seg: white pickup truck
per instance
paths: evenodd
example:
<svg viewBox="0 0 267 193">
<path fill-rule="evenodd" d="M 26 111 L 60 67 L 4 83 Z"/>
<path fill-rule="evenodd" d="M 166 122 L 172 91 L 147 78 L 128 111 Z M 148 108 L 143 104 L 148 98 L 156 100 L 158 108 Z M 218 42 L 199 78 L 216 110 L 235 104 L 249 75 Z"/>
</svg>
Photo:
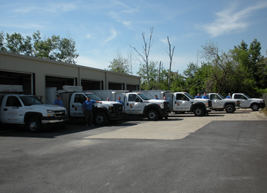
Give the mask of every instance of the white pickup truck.
<svg viewBox="0 0 267 193">
<path fill-rule="evenodd" d="M 184 92 L 176 92 L 172 93 L 171 91 L 151 90 L 145 90 L 144 93 L 151 98 L 154 98 L 156 94 L 160 99 L 166 98 L 170 105 L 170 112 L 179 113 L 192 112 L 197 116 L 202 116 L 206 114 L 211 111 L 212 104 L 210 100 L 208 99 L 196 99 L 188 93 Z"/>
<path fill-rule="evenodd" d="M 39 100 L 36 96 L 32 95 L 14 94 L 0 94 L 0 117 L 1 123 L 10 124 L 18 124 L 27 125 L 28 129 L 32 132 L 37 132 L 41 130 L 44 125 L 64 124 L 67 120 L 67 110 L 63 107 L 52 105 L 43 104 L 43 102 Z"/>
<path fill-rule="evenodd" d="M 212 102 L 212 109 L 215 110 L 224 110 L 228 113 L 233 113 L 236 109 L 236 107 L 239 107 L 239 101 L 232 99 L 226 99 L 221 95 L 217 93 L 206 93 L 206 94 Z"/>
<path fill-rule="evenodd" d="M 122 105 L 118 102 L 110 101 L 104 101 L 93 93 L 91 92 L 84 92 L 82 88 L 82 86 L 71 86 L 65 85 L 67 86 L 63 86 L 63 90 L 59 90 L 58 93 L 61 97 L 62 103 L 63 101 L 63 106 L 67 109 L 69 114 L 68 114 L 70 118 L 82 118 L 86 117 L 82 109 L 82 105 L 84 101 L 85 101 L 88 96 L 92 100 L 102 101 L 100 102 L 102 103 L 95 103 L 93 106 L 93 118 L 94 124 L 99 125 L 104 125 L 108 123 L 109 121 L 122 120 L 123 114 L 123 109 Z"/>
<path fill-rule="evenodd" d="M 143 117 L 147 117 L 150 120 L 156 120 L 161 119 L 168 116 L 169 109 L 169 105 L 168 101 L 162 100 L 158 100 L 150 99 L 145 95 L 141 92 L 128 92 L 128 90 L 100 90 L 96 91 L 92 91 L 102 98 L 107 98 L 109 96 L 110 100 L 116 101 L 119 97 L 121 97 L 121 101 L 125 104 L 124 105 L 123 111 L 125 115 L 142 115 Z"/>
<path fill-rule="evenodd" d="M 251 98 L 245 94 L 243 93 L 233 93 L 232 95 L 232 99 L 234 99 L 238 101 L 240 101 L 240 108 L 250 108 L 254 111 L 258 111 L 259 108 L 263 108 L 265 107 L 265 103 L 263 99 L 255 98 Z"/>
</svg>

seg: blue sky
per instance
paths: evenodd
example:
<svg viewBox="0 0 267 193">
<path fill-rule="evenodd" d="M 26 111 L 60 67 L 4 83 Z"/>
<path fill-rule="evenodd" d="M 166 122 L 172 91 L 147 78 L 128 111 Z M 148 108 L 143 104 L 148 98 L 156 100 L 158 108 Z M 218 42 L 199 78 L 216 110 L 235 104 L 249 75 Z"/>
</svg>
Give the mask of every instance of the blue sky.
<svg viewBox="0 0 267 193">
<path fill-rule="evenodd" d="M 142 48 L 143 44 L 142 33 L 145 33 L 146 39 L 148 41 L 151 26 L 154 28 L 152 43 L 149 59 L 155 61 L 163 61 L 164 68 L 168 69 L 169 64 L 167 36 L 170 38 L 171 45 L 175 47 L 172 70 L 182 72 L 186 69 L 188 64 L 192 62 L 200 64 L 204 59 L 200 57 L 201 47 L 210 41 L 217 43 L 218 47 L 225 52 L 239 45 L 243 39 L 248 45 L 256 38 L 261 44 L 262 48 L 262 55 L 266 57 L 267 43 L 267 0 L 191 0 L 186 1 L 182 0 L 88 0 L 64 1 L 56 0 L 52 1 L 28 0 L 14 0 L 8 1 L 0 0 L 0 31 L 11 34 L 15 32 L 30 36 L 39 29 L 43 38 L 55 35 L 74 39 L 78 55 L 77 64 L 102 69 L 108 69 L 110 62 L 120 54 L 122 57 L 127 58 L 131 54 L 133 59 L 132 71 L 134 75 L 138 71 L 141 58 L 129 45 L 135 47 L 139 52 L 143 52 Z"/>
</svg>

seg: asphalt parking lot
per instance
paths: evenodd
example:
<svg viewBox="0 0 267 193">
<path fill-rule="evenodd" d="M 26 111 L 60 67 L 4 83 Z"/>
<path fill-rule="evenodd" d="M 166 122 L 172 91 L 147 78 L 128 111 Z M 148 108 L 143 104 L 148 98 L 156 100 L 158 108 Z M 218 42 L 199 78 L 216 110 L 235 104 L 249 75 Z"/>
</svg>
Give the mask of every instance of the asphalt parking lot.
<svg viewBox="0 0 267 193">
<path fill-rule="evenodd" d="M 232 114 L 227 114 L 222 111 L 214 111 L 208 116 L 196 117 L 192 114 L 170 114 L 169 120 L 153 121 L 137 118 L 129 119 L 120 124 L 111 124 L 104 127 L 85 127 L 82 122 L 69 124 L 65 129 L 49 129 L 39 133 L 29 133 L 26 129 L 15 127 L 1 127 L 0 132 L 0 192 L 7 192 L 148 192 L 251 192 L 265 192 L 267 188 L 267 120 L 263 113 L 253 111 L 249 110 L 238 110 Z"/>
</svg>

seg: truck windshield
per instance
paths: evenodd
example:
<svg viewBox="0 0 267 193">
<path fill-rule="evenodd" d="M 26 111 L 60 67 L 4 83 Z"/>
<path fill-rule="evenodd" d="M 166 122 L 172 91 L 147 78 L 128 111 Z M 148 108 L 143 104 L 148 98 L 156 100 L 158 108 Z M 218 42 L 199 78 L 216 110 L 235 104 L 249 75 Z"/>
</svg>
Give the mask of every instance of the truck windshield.
<svg viewBox="0 0 267 193">
<path fill-rule="evenodd" d="M 246 99 L 250 99 L 250 97 L 248 95 L 244 94 L 242 94 L 246 97 L 248 98 Z"/>
<path fill-rule="evenodd" d="M 90 97 L 90 100 L 95 100 L 99 101 L 103 100 L 101 99 L 97 96 L 95 94 L 89 93 L 91 94 L 86 94 L 87 97 Z"/>
<path fill-rule="evenodd" d="M 43 103 L 40 99 L 35 96 L 21 96 L 19 97 L 25 106 L 29 106 L 34 105 L 43 104 Z"/>
<path fill-rule="evenodd" d="M 221 95 L 219 94 L 217 95 L 221 98 L 219 99 L 223 99 L 225 98 Z"/>
<path fill-rule="evenodd" d="M 141 93 L 137 94 L 144 100 L 149 100 L 149 98 L 143 94 Z"/>
<path fill-rule="evenodd" d="M 195 98 L 188 93 L 184 93 L 188 98 L 193 99 Z"/>
</svg>

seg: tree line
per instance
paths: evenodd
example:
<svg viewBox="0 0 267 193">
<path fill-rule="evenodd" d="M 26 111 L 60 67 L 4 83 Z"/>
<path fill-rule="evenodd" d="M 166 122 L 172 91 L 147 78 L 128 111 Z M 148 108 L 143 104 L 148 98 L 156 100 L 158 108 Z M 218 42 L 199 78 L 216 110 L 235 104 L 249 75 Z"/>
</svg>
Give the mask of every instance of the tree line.
<svg viewBox="0 0 267 193">
<path fill-rule="evenodd" d="M 32 36 L 28 36 L 24 37 L 19 33 L 8 34 L 8 33 L 4 34 L 2 31 L 0 34 L 0 50 L 9 52 L 19 54 L 30 56 L 57 61 L 73 64 L 77 64 L 75 60 L 80 55 L 76 53 L 75 45 L 75 41 L 71 38 L 60 38 L 60 36 L 52 35 L 54 36 L 43 39 L 42 40 L 40 31 L 36 31 L 38 32 L 34 32 Z"/>
<path fill-rule="evenodd" d="M 152 29 L 149 38 L 149 42 L 146 41 L 144 33 L 142 33 L 143 41 L 144 42 L 142 55 L 135 47 L 131 46 L 138 54 L 141 57 L 139 69 L 137 73 L 141 79 L 141 90 L 162 90 L 183 91 L 189 92 L 190 94 L 195 95 L 199 92 L 214 92 L 227 96 L 227 93 L 240 92 L 245 93 L 252 97 L 262 96 L 263 93 L 267 93 L 267 58 L 264 58 L 261 54 L 261 43 L 255 39 L 249 45 L 243 41 L 237 46 L 227 52 L 222 52 L 215 43 L 211 41 L 202 46 L 201 57 L 205 59 L 205 62 L 202 62 L 200 66 L 195 63 L 189 63 L 183 73 L 171 71 L 172 56 L 170 58 L 170 66 L 168 70 L 164 68 L 161 61 L 154 61 L 148 59 L 153 28 Z M 125 73 L 129 74 L 129 62 L 127 59 L 120 56 L 120 58 L 114 59 L 109 67 L 110 71 Z M 168 55 L 173 56 L 174 46 L 171 53 L 171 46 L 168 36 L 169 50 Z"/>
</svg>

